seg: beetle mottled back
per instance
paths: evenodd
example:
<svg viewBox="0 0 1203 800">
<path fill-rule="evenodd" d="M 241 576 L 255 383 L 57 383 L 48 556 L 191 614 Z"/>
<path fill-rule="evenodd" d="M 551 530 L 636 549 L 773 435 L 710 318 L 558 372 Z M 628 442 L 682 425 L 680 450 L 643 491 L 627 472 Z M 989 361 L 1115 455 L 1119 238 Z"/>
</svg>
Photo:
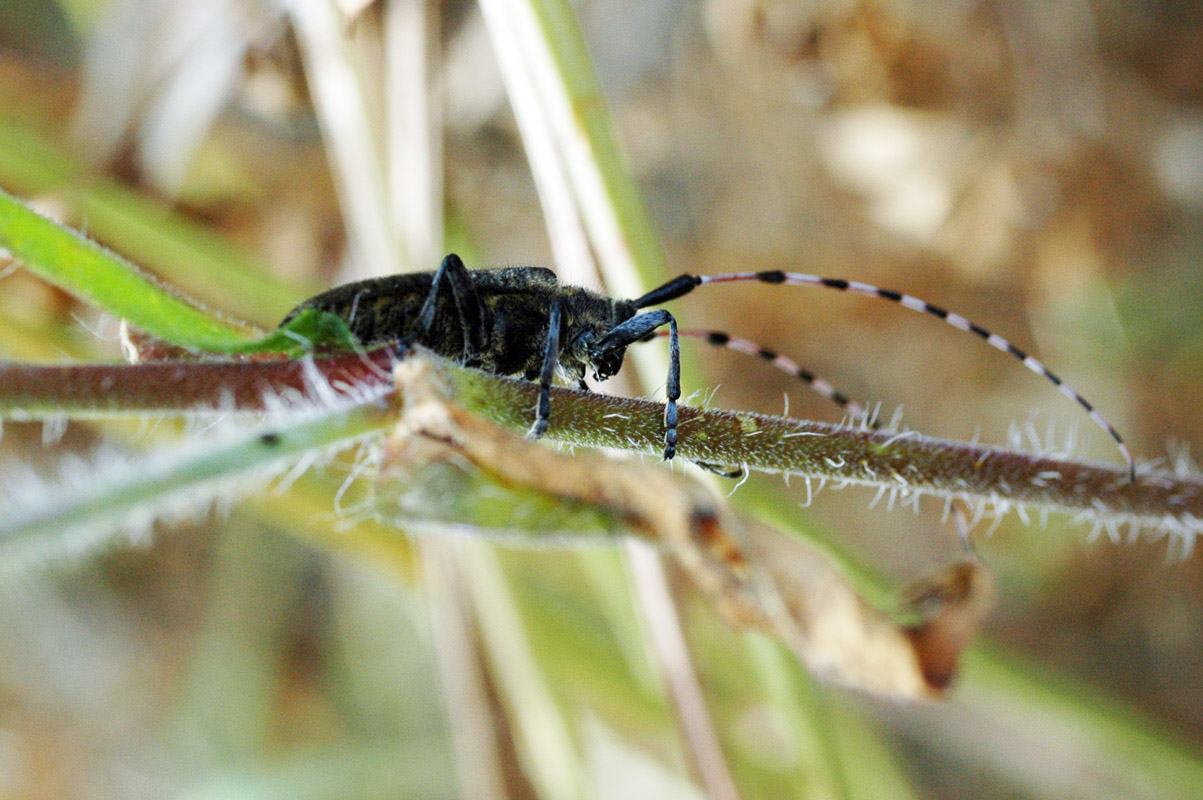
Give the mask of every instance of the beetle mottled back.
<svg viewBox="0 0 1203 800">
<path fill-rule="evenodd" d="M 579 378 L 592 363 L 583 345 L 602 336 L 635 312 L 626 304 L 578 287 L 560 286 L 553 271 L 540 267 L 512 267 L 465 271 L 478 302 L 481 326 L 479 347 L 472 353 L 465 346 L 466 328 L 463 309 L 455 289 L 434 293 L 433 315 L 425 331 L 418 331 L 420 314 L 432 296 L 436 272 L 410 273 L 344 284 L 302 302 L 282 320 L 283 325 L 302 310 L 312 309 L 336 314 L 344 320 L 357 340 L 366 348 L 415 341 L 445 357 L 499 374 L 520 375 L 533 380 L 539 375 L 544 357 L 552 301 L 559 300 L 564 304 L 565 330 L 560 342 L 559 367 Z M 593 334 L 579 341 L 582 331 Z"/>
<path fill-rule="evenodd" d="M 280 324 L 285 324 L 301 311 L 311 309 L 335 314 L 344 320 L 358 341 L 366 347 L 370 347 L 399 342 L 412 327 L 426 297 L 430 293 L 434 272 L 425 272 L 391 276 L 341 285 L 306 300 L 290 312 Z"/>
</svg>

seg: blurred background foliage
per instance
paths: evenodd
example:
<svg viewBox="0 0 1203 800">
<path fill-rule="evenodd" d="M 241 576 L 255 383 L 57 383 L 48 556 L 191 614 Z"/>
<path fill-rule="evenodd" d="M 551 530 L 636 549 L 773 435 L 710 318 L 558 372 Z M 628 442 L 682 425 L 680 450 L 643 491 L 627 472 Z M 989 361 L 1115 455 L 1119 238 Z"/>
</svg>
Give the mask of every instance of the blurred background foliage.
<svg viewBox="0 0 1203 800">
<path fill-rule="evenodd" d="M 1039 355 L 1114 420 L 1143 459 L 1176 458 L 1203 433 L 1203 10 L 1195 2 L 764 0 L 589 0 L 575 6 L 619 141 L 639 182 L 673 272 L 791 269 L 896 287 L 960 312 Z M 700 794 L 618 551 L 560 552 L 384 537 L 391 547 L 373 546 L 333 500 L 350 464 L 337 462 L 294 486 L 123 549 L 13 576 L 0 601 L 0 793 L 14 797 L 454 797 L 460 779 L 481 796 L 693 797 Z M 218 310 L 269 326 L 308 293 L 355 275 L 364 258 L 348 246 L 345 197 L 290 17 L 323 6 L 365 75 L 384 61 L 383 4 L 308 0 L 284 5 L 248 0 L 7 0 L 0 8 L 0 186 L 36 201 Z M 1166 563 L 1166 543 L 1092 541 L 1065 519 L 1025 526 L 1013 517 L 974 544 L 1000 583 L 1000 603 L 964 684 L 948 705 L 906 709 L 815 686 L 764 643 L 731 633 L 678 585 L 678 606 L 726 761 L 743 797 L 1056 797 L 1203 796 L 1200 786 L 1150 780 L 1170 752 L 1198 759 L 1203 738 L 1203 560 Z M 879 302 L 761 285 L 699 291 L 678 309 L 684 326 L 724 328 L 790 355 L 860 399 L 905 406 L 905 424 L 934 435 L 1059 447 L 1078 426 L 1076 453 L 1107 460 L 1111 445 L 1041 380 L 968 338 Z M 543 216 L 478 6 L 449 1 L 428 7 L 439 147 L 435 180 L 444 196 L 449 245 L 478 265 L 553 263 Z M 869 507 L 870 495 L 853 490 L 819 495 L 802 524 L 897 586 L 958 555 L 959 544 L 934 505 L 917 514 Z M 0 356 L 28 360 L 117 360 L 112 322 L 17 270 L 0 280 Z M 782 376 L 737 354 L 705 352 L 686 384 L 714 405 L 778 412 L 788 391 L 791 414 L 826 418 L 830 409 Z M 9 422 L 0 441 L 0 466 L 93 447 L 109 429 L 73 423 L 53 450 L 54 429 Z M 1120 763 L 1055 709 L 1072 701 L 1152 731 Z M 769 497 L 787 515 L 806 493 L 767 476 L 737 491 L 736 502 Z M 398 258 L 412 268 L 433 269 L 443 247 L 437 234 Z M 1025 680 L 991 677 L 1002 651 L 1022 660 Z M 452 752 L 471 752 L 473 730 L 490 766 L 456 766 Z"/>
</svg>

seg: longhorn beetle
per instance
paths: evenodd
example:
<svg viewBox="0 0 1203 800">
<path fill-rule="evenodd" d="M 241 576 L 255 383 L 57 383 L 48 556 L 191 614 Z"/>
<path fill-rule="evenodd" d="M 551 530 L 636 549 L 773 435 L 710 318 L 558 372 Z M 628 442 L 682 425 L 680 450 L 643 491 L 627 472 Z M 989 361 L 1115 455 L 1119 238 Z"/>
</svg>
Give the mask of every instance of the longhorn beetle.
<svg viewBox="0 0 1203 800">
<path fill-rule="evenodd" d="M 522 376 L 539 384 L 540 393 L 530 434 L 537 438 L 546 432 L 550 415 L 549 390 L 557 370 L 584 390 L 587 369 L 601 382 L 620 371 L 627 346 L 662 335 L 666 325 L 671 358 L 666 387 L 664 459 L 675 456 L 680 392 L 680 337 L 690 337 L 758 356 L 793 375 L 856 417 L 864 412 L 830 384 L 776 353 L 719 331 L 679 331 L 674 317 L 665 309 L 643 310 L 685 296 L 701 285 L 742 281 L 810 286 L 850 292 L 890 300 L 908 309 L 934 316 L 1012 356 L 1055 385 L 1062 394 L 1078 404 L 1115 441 L 1134 482 L 1136 465 L 1121 435 L 1091 404 L 1040 362 L 1002 338 L 956 314 L 909 295 L 854 281 L 774 270 L 697 276 L 686 273 L 633 300 L 614 299 L 581 287 L 561 286 L 552 270 L 536 266 L 469 270 L 456 254 L 448 254 L 436 272 L 410 273 L 345 284 L 306 300 L 286 316 L 281 325 L 306 308 L 340 315 L 363 346 L 421 344 L 448 358 L 498 374 Z"/>
</svg>

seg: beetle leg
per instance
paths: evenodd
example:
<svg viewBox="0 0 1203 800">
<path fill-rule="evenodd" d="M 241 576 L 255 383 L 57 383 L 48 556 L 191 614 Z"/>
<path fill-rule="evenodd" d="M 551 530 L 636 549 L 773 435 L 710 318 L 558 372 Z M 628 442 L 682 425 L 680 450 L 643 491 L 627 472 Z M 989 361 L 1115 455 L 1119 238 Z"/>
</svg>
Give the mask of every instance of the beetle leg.
<svg viewBox="0 0 1203 800">
<path fill-rule="evenodd" d="M 668 311 L 656 310 L 637 315 L 616 326 L 603 336 L 591 350 L 591 357 L 596 359 L 624 349 L 665 325 L 669 325 L 670 364 L 666 387 L 667 402 L 664 415 L 665 431 L 664 460 L 670 460 L 674 457 L 676 448 L 678 415 L 677 402 L 680 397 L 680 349 L 677 325 L 674 317 Z"/>
<path fill-rule="evenodd" d="M 425 341 L 433 326 L 436 314 L 438 294 L 444 281 L 450 285 L 463 334 L 465 361 L 471 361 L 485 349 L 488 324 L 486 309 L 481 302 L 470 272 L 456 254 L 448 254 L 443 260 L 433 279 L 430 291 L 423 304 L 413 331 L 406 340 L 407 344 Z"/>
<path fill-rule="evenodd" d="M 563 325 L 561 304 L 559 299 L 554 299 L 551 304 L 544 357 L 539 379 L 539 394 L 535 421 L 529 433 L 530 438 L 540 438 L 547 430 L 550 414 L 550 388 L 553 380 L 558 359 Z"/>
</svg>

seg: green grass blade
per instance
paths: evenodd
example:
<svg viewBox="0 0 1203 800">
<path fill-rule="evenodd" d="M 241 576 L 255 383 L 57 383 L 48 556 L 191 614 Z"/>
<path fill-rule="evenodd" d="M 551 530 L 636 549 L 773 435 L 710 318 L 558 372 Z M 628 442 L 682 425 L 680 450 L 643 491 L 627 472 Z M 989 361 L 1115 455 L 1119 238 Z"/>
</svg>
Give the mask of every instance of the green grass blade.
<svg viewBox="0 0 1203 800">
<path fill-rule="evenodd" d="M 90 170 L 78 158 L 56 144 L 49 135 L 28 130 L 10 120 L 0 119 L 0 184 L 19 196 L 52 196 L 74 210 L 72 220 L 85 220 L 89 233 L 197 298 L 219 300 L 221 308 L 250 321 L 272 324 L 300 297 L 316 294 L 320 285 L 289 285 L 268 275 L 260 261 L 212 230 L 189 219 L 160 200 L 147 197 L 128 187 Z"/>
<path fill-rule="evenodd" d="M 204 351 L 229 352 L 244 349 L 257 338 L 256 332 L 246 327 L 225 322 L 174 295 L 128 262 L 85 237 L 33 211 L 11 195 L 0 190 L 0 244 L 29 269 L 55 285 L 128 320 L 142 330 L 167 341 Z"/>
<path fill-rule="evenodd" d="M 627 276 L 622 285 L 609 285 L 612 291 L 634 296 L 663 280 L 666 274 L 663 251 L 644 203 L 642 194 L 631 173 L 620 147 L 572 4 L 564 0 L 528 0 L 556 68 L 555 75 L 570 106 L 574 125 L 588 153 L 589 159 L 569 159 L 569 168 L 575 172 L 574 183 L 587 225 L 600 249 L 605 249 L 605 230 L 618 233 L 630 256 L 630 266 L 638 276 L 638 287 Z M 607 284 L 615 284 L 619 277 L 606 271 Z"/>
<path fill-rule="evenodd" d="M 296 316 L 287 326 L 264 335 L 252 326 L 227 321 L 197 305 L 184 300 L 161 282 L 114 253 L 73 230 L 39 214 L 0 189 L 0 248 L 5 248 L 33 272 L 61 288 L 131 322 L 136 327 L 160 339 L 194 350 L 215 353 L 268 353 L 301 354 L 316 344 L 328 344 L 345 349 L 354 348 L 353 338 L 344 322 L 334 315 L 308 310 Z"/>
</svg>

